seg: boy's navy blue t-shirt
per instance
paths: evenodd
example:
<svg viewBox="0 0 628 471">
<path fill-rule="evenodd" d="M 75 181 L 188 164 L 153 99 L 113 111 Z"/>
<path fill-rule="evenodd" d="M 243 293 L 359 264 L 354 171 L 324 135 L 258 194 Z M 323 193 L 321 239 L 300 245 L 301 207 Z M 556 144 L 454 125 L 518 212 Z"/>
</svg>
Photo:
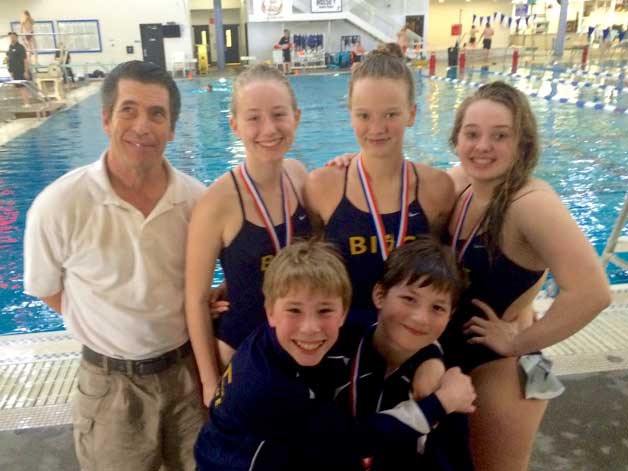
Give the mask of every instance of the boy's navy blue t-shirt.
<svg viewBox="0 0 628 471">
<path fill-rule="evenodd" d="M 200 471 L 219 470 L 223 471 L 250 470 L 347 470 L 360 469 L 358 447 L 352 418 L 333 402 L 333 391 L 347 373 L 347 359 L 339 355 L 327 355 L 317 367 L 300 367 L 280 345 L 273 329 L 268 326 L 261 326 L 242 343 L 224 374 L 215 396 L 210 406 L 209 419 L 200 433 L 195 449 L 196 460 Z"/>
</svg>

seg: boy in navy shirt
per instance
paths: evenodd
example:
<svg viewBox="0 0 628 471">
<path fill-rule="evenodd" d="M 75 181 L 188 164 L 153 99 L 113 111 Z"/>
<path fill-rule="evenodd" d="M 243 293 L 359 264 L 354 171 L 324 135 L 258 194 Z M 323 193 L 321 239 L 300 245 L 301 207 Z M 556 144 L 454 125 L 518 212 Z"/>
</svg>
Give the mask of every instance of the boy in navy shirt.
<svg viewBox="0 0 628 471">
<path fill-rule="evenodd" d="M 398 447 L 404 449 L 416 442 L 415 431 L 398 418 L 410 423 L 426 422 L 432 426 L 450 410 L 459 408 L 460 396 L 455 381 L 442 385 L 435 394 L 431 394 L 417 402 L 406 397 L 396 412 L 387 410 L 365 416 L 357 421 L 333 402 L 335 388 L 348 377 L 348 358 L 331 349 L 337 341 L 350 301 L 351 291 L 347 273 L 342 261 L 324 242 L 295 242 L 280 252 L 271 263 L 265 275 L 263 287 L 268 324 L 255 331 L 241 344 L 223 375 L 209 411 L 209 420 L 200 433 L 195 449 L 195 455 L 199 471 L 219 470 L 224 471 L 341 470 L 346 471 L 362 469 L 362 457 L 385 455 Z M 342 345 L 355 345 L 360 337 L 344 332 Z M 467 394 L 462 402 L 470 402 Z"/>
<path fill-rule="evenodd" d="M 444 331 L 465 284 L 464 279 L 449 248 L 428 237 L 421 237 L 394 250 L 386 261 L 383 275 L 373 290 L 373 300 L 378 312 L 378 324 L 363 337 L 353 355 L 351 380 L 337 394 L 337 401 L 349 407 L 358 419 L 369 416 L 382 410 L 394 408 L 392 412 L 415 433 L 415 447 L 409 446 L 396 452 L 375 456 L 372 470 L 471 470 L 472 466 L 468 446 L 466 416 L 459 414 L 447 415 L 434 431 L 428 421 L 414 423 L 407 420 L 398 404 L 412 404 L 408 397 L 418 400 L 430 396 L 435 390 L 443 405 L 449 402 L 440 396 L 443 386 L 451 384 L 462 401 L 454 402 L 446 412 L 472 413 L 475 394 L 470 378 L 456 368 L 445 371 L 440 345 L 436 341 Z"/>
</svg>

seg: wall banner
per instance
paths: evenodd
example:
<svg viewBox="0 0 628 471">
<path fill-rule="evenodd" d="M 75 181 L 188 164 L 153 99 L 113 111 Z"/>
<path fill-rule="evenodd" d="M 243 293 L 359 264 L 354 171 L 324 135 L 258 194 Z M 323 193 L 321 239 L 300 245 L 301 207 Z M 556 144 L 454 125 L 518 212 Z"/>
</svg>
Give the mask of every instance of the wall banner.
<svg viewBox="0 0 628 471">
<path fill-rule="evenodd" d="M 292 12 L 292 0 L 253 0 L 253 9 L 252 16 L 268 18 L 285 18 L 291 16 Z"/>
<path fill-rule="evenodd" d="M 342 0 L 311 0 L 311 13 L 332 12 L 342 12 Z"/>
</svg>

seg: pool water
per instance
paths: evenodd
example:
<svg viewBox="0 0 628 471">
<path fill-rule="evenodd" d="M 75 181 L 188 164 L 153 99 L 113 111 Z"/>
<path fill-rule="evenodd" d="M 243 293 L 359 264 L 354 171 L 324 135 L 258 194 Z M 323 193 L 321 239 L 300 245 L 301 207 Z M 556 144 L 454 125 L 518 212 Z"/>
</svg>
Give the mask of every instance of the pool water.
<svg viewBox="0 0 628 471">
<path fill-rule="evenodd" d="M 22 241 L 26 213 L 33 198 L 49 183 L 69 170 L 96 160 L 108 143 L 101 127 L 99 96 L 92 96 L 79 105 L 55 115 L 42 125 L 0 147 L 0 311 L 0 334 L 49 331 L 63 329 L 61 319 L 40 302 L 22 294 Z M 543 151 L 537 175 L 552 184 L 598 252 L 602 250 L 619 211 L 628 185 L 628 117 L 553 103 L 542 99 L 531 99 L 542 134 Z M 231 133 L 228 122 L 230 98 L 228 82 L 221 84 L 211 94 L 205 91 L 206 80 L 178 81 L 183 97 L 183 107 L 174 142 L 167 147 L 167 155 L 175 166 L 208 184 L 244 158 L 244 147 Z M 309 169 L 320 166 L 333 156 L 357 149 L 346 109 L 347 74 L 293 77 L 292 81 L 303 114 L 295 145 L 289 155 L 303 161 Z M 418 78 L 417 83 L 417 120 L 415 126 L 406 132 L 405 151 L 407 156 L 443 169 L 450 167 L 456 160 L 447 143 L 455 107 L 473 90 L 463 86 Z M 613 283 L 628 282 L 628 273 L 609 266 L 608 274 Z"/>
</svg>

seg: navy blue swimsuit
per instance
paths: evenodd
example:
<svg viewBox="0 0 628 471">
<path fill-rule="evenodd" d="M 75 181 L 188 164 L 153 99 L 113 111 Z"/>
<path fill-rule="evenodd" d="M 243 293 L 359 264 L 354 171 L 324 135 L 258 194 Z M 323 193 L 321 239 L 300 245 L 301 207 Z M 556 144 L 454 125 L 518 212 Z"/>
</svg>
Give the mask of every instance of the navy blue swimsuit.
<svg viewBox="0 0 628 471">
<path fill-rule="evenodd" d="M 215 336 L 235 349 L 254 329 L 266 320 L 262 288 L 264 272 L 275 255 L 274 249 L 266 229 L 256 225 L 247 220 L 239 187 L 234 173 L 230 172 L 237 191 L 243 218 L 242 227 L 230 244 L 221 250 L 220 260 L 227 286 L 230 309 L 215 322 Z M 293 226 L 293 237 L 308 237 L 311 233 L 311 225 L 306 212 L 300 202 L 292 181 L 287 177 L 299 203 L 291 218 Z M 285 223 L 275 226 L 281 245 L 285 246 Z"/>
<path fill-rule="evenodd" d="M 459 305 L 441 339 L 445 352 L 447 364 L 460 366 L 467 372 L 480 365 L 503 357 L 490 349 L 480 345 L 467 344 L 467 338 L 463 332 L 463 326 L 473 315 L 482 315 L 480 310 L 471 303 L 472 299 L 476 298 L 486 303 L 501 317 L 511 304 L 538 282 L 545 270 L 538 271 L 526 269 L 512 261 L 498 248 L 491 262 L 483 235 L 479 234 L 474 237 L 463 255 L 462 264 L 468 275 L 470 284 L 463 296 Z M 461 239 L 455 244 L 459 251 L 466 241 Z"/>
<path fill-rule="evenodd" d="M 382 274 L 384 263 L 380 253 L 377 238 L 370 213 L 359 209 L 350 202 L 346 195 L 348 174 L 348 167 L 345 172 L 343 196 L 328 222 L 325 228 L 326 240 L 336 244 L 344 258 L 353 288 L 352 304 L 349 313 L 348 321 L 370 327 L 376 320 L 376 311 L 372 301 L 372 290 L 376 282 Z M 419 203 L 418 194 L 419 178 L 415 166 L 411 165 L 416 177 L 415 192 L 415 199 L 409 204 L 407 234 L 405 241 L 415 240 L 416 236 L 429 233 L 429 224 L 426 216 Z M 400 211 L 381 215 L 386 232 L 386 240 L 391 249 L 394 245 L 394 239 L 398 230 Z"/>
</svg>

